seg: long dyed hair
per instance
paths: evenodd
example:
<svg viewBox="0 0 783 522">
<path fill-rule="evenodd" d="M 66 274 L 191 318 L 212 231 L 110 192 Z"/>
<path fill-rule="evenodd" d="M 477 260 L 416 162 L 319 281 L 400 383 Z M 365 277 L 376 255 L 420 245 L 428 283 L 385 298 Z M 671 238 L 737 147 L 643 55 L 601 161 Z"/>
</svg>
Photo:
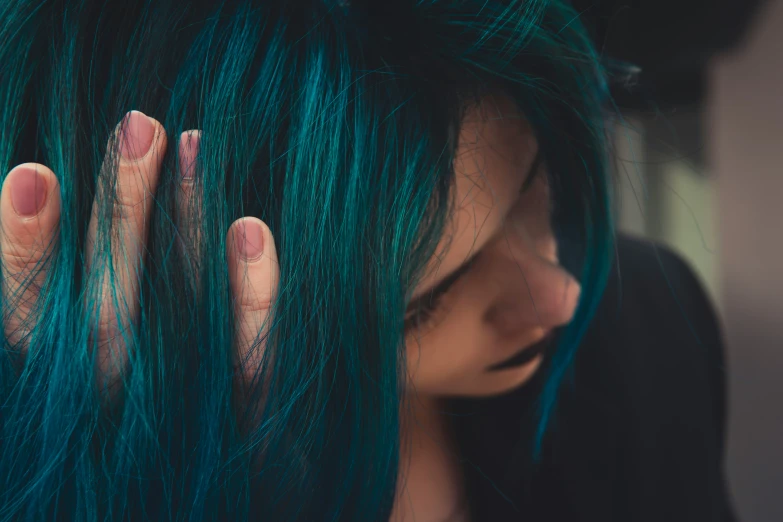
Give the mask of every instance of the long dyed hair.
<svg viewBox="0 0 783 522">
<path fill-rule="evenodd" d="M 62 215 L 35 323 L 29 325 L 27 360 L 18 365 L 17 348 L 6 337 L 0 359 L 0 520 L 322 520 L 383 521 L 392 507 L 398 470 L 399 406 L 405 380 L 402 324 L 405 306 L 436 247 L 453 206 L 454 154 L 464 107 L 488 93 L 500 91 L 512 98 L 533 127 L 552 183 L 557 237 L 566 245 L 583 288 L 580 304 L 554 355 L 540 403 L 539 439 L 544 436 L 564 376 L 601 296 L 612 258 L 613 232 L 607 164 L 608 75 L 575 11 L 563 0 L 239 0 L 185 1 L 20 0 L 0 3 L 0 176 L 19 163 L 33 161 L 49 166 L 60 180 Z M 95 323 L 85 285 L 84 242 L 97 179 L 110 134 L 125 113 L 135 108 L 162 122 L 170 138 L 154 206 L 141 285 L 141 315 L 132 336 L 121 402 L 104 409 L 94 383 L 95 352 L 89 341 Z M 232 221 L 248 214 L 264 219 L 276 238 L 282 281 L 259 374 L 264 391 L 240 407 L 232 398 L 233 319 L 225 250 L 227 232 Z M 176 245 L 177 153 L 174 138 L 188 128 L 202 131 L 196 176 L 205 193 L 198 208 L 202 257 L 190 264 Z M 109 250 L 116 239 L 104 233 L 95 248 Z M 3 300 L 4 318 L 16 304 Z"/>
</svg>

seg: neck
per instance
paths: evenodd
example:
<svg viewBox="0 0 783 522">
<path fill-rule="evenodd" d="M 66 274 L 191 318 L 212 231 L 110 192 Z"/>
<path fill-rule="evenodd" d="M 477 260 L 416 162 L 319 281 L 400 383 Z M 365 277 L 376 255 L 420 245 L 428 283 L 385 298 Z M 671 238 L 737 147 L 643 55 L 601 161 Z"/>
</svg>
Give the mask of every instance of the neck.
<svg viewBox="0 0 783 522">
<path fill-rule="evenodd" d="M 454 522 L 466 520 L 464 486 L 453 437 L 447 422 L 447 418 L 442 412 L 441 401 L 433 397 L 414 396 L 401 412 L 401 433 L 400 468 L 396 500 L 390 522 L 400 522 L 414 520 L 424 522 Z"/>
</svg>

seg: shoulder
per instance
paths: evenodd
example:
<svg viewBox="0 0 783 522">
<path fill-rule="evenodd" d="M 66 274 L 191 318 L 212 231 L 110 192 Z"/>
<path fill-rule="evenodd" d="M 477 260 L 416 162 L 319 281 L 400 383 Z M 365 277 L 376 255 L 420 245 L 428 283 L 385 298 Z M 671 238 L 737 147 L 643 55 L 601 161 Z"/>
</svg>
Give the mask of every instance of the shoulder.
<svg viewBox="0 0 783 522">
<path fill-rule="evenodd" d="M 634 409 L 645 406 L 660 413 L 659 421 L 689 405 L 709 411 L 709 417 L 692 416 L 710 424 L 722 439 L 725 381 L 724 348 L 720 324 L 716 311 L 696 273 L 684 259 L 666 246 L 638 238 L 622 235 L 616 241 L 616 258 L 601 303 L 578 356 L 578 370 L 588 383 L 596 373 L 607 377 L 615 392 L 623 388 Z"/>
<path fill-rule="evenodd" d="M 645 361 L 644 367 L 634 369 L 648 373 L 657 368 L 678 373 L 686 370 L 709 369 L 708 373 L 723 370 L 723 341 L 720 323 L 716 310 L 696 272 L 681 256 L 662 244 L 626 235 L 618 235 L 616 243 L 616 257 L 599 307 L 585 341 L 585 353 L 618 357 L 628 363 L 623 354 L 628 354 L 638 361 Z M 634 367 L 624 366 L 622 372 L 632 371 Z M 603 349 L 594 347 L 597 342 Z M 711 388 L 720 383 L 711 383 Z"/>
<path fill-rule="evenodd" d="M 513 505 L 530 520 L 727 521 L 731 519 L 722 471 L 724 382 L 722 341 L 715 311 L 692 268 L 669 248 L 622 235 L 617 239 L 617 254 L 603 300 L 576 355 L 572 378 L 565 380 L 553 425 L 545 440 L 542 459 L 531 477 L 521 471 L 531 469 L 527 458 L 532 426 L 519 418 L 533 403 L 544 373 L 537 375 L 533 383 L 504 398 L 464 401 L 466 410 L 459 410 L 458 432 L 465 457 L 480 468 L 480 474 L 466 468 L 475 501 L 487 513 L 499 513 Z M 492 520 L 512 519 L 497 515 Z"/>
<path fill-rule="evenodd" d="M 615 304 L 625 313 L 642 311 L 643 308 L 667 315 L 683 315 L 695 314 L 692 320 L 705 329 L 713 331 L 719 327 L 713 305 L 710 301 L 699 278 L 691 266 L 678 254 L 663 244 L 627 235 L 618 235 L 616 243 L 616 258 L 608 282 L 602 304 L 602 312 L 609 312 Z M 701 324 L 705 321 L 710 324 Z"/>
<path fill-rule="evenodd" d="M 580 452 L 588 451 L 586 445 L 601 449 L 612 470 L 606 470 L 606 481 L 616 493 L 620 491 L 628 519 L 636 519 L 642 511 L 670 520 L 723 520 L 725 489 L 722 469 L 725 415 L 725 380 L 724 349 L 719 321 L 715 309 L 695 272 L 684 259 L 663 245 L 627 236 L 619 236 L 616 243 L 616 259 L 600 306 L 576 359 L 574 384 L 563 405 L 564 421 L 574 429 L 577 423 L 595 436 L 580 447 Z M 563 436 L 559 442 L 569 447 L 574 442 Z"/>
</svg>

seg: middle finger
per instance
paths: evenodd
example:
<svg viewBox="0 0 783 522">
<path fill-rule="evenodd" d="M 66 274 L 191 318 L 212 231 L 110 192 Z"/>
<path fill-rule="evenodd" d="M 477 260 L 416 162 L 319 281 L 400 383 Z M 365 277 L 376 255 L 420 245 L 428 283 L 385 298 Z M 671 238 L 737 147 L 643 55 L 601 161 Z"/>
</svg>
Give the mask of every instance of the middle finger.
<svg viewBox="0 0 783 522">
<path fill-rule="evenodd" d="M 140 307 L 139 298 L 140 279 L 152 208 L 152 199 L 156 191 L 167 141 L 165 131 L 159 122 L 137 111 L 130 111 L 116 129 L 114 138 L 119 140 L 120 159 L 117 167 L 116 192 L 112 190 L 112 165 L 108 150 L 101 171 L 88 230 L 86 260 L 89 274 L 101 274 L 99 293 L 98 359 L 99 385 L 113 385 L 128 362 L 127 340 L 130 335 L 130 327 L 138 317 Z M 100 219 L 111 219 L 111 225 L 107 236 L 99 230 Z M 110 255 L 104 255 L 107 249 L 100 248 L 97 242 L 110 240 Z M 112 209 L 107 213 L 107 205 Z"/>
</svg>

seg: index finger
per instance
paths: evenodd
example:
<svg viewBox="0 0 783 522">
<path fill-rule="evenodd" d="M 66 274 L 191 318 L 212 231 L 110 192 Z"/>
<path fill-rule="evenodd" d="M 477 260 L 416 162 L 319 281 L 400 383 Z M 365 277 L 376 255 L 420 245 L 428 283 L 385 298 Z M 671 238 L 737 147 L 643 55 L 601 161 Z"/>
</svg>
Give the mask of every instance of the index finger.
<svg viewBox="0 0 783 522">
<path fill-rule="evenodd" d="M 4 324 L 7 340 L 22 354 L 26 353 L 29 343 L 28 335 L 37 318 L 33 313 L 50 268 L 50 257 L 57 239 L 57 230 L 60 214 L 60 196 L 59 183 L 53 172 L 42 164 L 27 163 L 15 167 L 5 178 L 0 195 L 0 261 L 2 265 L 2 291 L 7 309 Z"/>
</svg>

